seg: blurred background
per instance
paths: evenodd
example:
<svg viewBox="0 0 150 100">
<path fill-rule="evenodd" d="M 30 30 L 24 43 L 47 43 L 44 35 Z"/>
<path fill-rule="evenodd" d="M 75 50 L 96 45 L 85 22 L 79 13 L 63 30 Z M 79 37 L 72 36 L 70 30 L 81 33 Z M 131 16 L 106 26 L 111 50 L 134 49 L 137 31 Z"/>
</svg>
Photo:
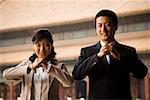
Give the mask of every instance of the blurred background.
<svg viewBox="0 0 150 100">
<path fill-rule="evenodd" d="M 39 28 L 47 28 L 51 30 L 54 40 L 54 44 L 55 50 L 57 54 L 56 58 L 60 61 L 65 63 L 70 73 L 71 74 L 75 63 L 79 56 L 81 48 L 92 44 L 98 41 L 95 30 L 94 23 L 94 18 L 98 11 L 104 9 L 108 9 L 112 10 L 117 13 L 119 22 L 119 26 L 116 35 L 116 40 L 124 44 L 135 47 L 140 58 L 149 69 L 150 67 L 150 0 L 0 0 L 0 100 L 17 100 L 20 95 L 20 82 L 16 82 L 8 81 L 4 80 L 2 76 L 2 71 L 6 68 L 15 66 L 23 60 L 27 59 L 31 56 L 33 52 L 31 39 L 33 30 Z M 88 78 L 86 78 L 82 81 L 76 82 L 70 88 L 64 89 L 60 88 L 60 96 L 71 99 L 87 98 L 88 92 Z M 131 88 L 133 100 L 135 100 L 138 98 L 144 98 L 148 100 L 150 99 L 150 87 L 149 72 L 144 80 L 137 80 L 131 77 Z"/>
</svg>

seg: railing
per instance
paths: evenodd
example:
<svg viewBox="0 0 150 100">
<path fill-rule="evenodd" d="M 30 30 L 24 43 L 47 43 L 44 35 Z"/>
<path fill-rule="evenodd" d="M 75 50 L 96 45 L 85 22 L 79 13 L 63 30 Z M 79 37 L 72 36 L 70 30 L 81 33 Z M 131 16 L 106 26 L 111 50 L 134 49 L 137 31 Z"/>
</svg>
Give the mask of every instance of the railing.
<svg viewBox="0 0 150 100">
<path fill-rule="evenodd" d="M 131 90 L 132 100 L 150 100 L 150 74 L 147 74 L 144 79 L 136 79 L 132 77 L 132 74 L 131 77 Z M 8 89 L 7 92 L 8 90 L 7 94 L 9 91 L 9 97 L 0 97 L 2 100 L 6 100 L 2 98 L 7 98 L 7 100 L 9 99 L 10 100 L 16 100 L 17 97 L 16 97 L 18 93 L 17 90 L 20 88 L 16 89 L 16 86 L 13 85 L 13 82 L 10 82 L 9 87 L 6 89 Z M 66 96 L 68 96 L 66 93 L 69 92 L 70 95 L 69 96 L 69 97 L 74 98 L 76 98 L 78 93 L 77 92 L 77 83 L 75 84 L 70 88 L 69 89 L 64 91 Z M 86 94 L 88 94 L 88 86 L 86 86 L 84 85 L 87 91 L 86 91 L 87 93 Z M 1 86 L 1 88 L 0 89 L 5 88 L 7 87 L 5 86 Z M 85 85 L 88 85 L 88 81 L 86 81 L 87 84 Z M 8 96 L 6 93 L 4 96 Z M 84 94 L 86 93 L 82 93 Z M 73 98 L 72 100 L 74 100 Z M 62 91 L 61 92 L 62 94 Z M 61 95 L 60 96 L 61 98 Z"/>
<path fill-rule="evenodd" d="M 132 100 L 138 100 L 136 99 L 143 100 L 150 100 L 150 74 L 147 74 L 144 79 L 136 79 L 131 76 L 131 90 Z"/>
</svg>

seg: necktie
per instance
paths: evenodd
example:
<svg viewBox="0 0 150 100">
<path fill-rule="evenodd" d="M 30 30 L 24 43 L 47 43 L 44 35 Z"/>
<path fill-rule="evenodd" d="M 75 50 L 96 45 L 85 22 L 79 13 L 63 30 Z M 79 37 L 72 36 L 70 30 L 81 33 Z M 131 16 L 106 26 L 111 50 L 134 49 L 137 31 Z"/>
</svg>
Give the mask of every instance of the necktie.
<svg viewBox="0 0 150 100">
<path fill-rule="evenodd" d="M 106 57 L 107 63 L 110 64 L 110 55 L 107 54 Z"/>
</svg>

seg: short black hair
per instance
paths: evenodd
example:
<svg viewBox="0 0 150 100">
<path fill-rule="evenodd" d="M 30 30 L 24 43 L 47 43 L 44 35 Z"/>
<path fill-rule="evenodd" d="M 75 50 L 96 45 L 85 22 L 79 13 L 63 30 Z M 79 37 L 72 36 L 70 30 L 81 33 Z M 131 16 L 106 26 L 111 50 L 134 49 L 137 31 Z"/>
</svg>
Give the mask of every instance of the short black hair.
<svg viewBox="0 0 150 100">
<path fill-rule="evenodd" d="M 95 29 L 96 27 L 96 19 L 101 16 L 107 16 L 111 18 L 112 18 L 113 23 L 116 27 L 117 29 L 118 25 L 118 19 L 116 13 L 112 11 L 107 9 L 104 9 L 100 11 L 96 14 L 95 19 Z"/>
</svg>

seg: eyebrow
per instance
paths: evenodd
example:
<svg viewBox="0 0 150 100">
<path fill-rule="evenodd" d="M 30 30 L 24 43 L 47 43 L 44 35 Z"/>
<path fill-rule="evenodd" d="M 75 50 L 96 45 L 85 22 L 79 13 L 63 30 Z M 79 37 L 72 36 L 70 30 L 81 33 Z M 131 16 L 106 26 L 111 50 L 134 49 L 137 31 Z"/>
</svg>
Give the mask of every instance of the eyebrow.
<svg viewBox="0 0 150 100">
<path fill-rule="evenodd" d="M 104 23 L 111 23 L 111 21 L 107 21 Z M 100 24 L 99 22 L 98 24 Z"/>
<path fill-rule="evenodd" d="M 110 22 L 106 22 L 103 24 L 112 23 Z M 99 25 L 103 23 L 97 23 Z"/>
</svg>

